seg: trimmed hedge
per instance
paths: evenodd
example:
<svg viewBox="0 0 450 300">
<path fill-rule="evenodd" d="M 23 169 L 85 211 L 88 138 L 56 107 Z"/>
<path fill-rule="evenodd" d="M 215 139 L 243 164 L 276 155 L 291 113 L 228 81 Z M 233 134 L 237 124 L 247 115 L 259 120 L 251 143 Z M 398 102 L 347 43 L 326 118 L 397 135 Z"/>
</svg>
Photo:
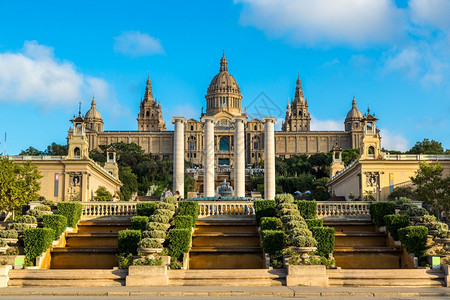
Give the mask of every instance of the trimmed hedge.
<svg viewBox="0 0 450 300">
<path fill-rule="evenodd" d="M 318 246 L 318 242 L 312 237 L 306 236 L 297 236 L 292 239 L 292 246 L 297 247 L 316 247 Z"/>
<path fill-rule="evenodd" d="M 335 245 L 335 228 L 331 227 L 312 227 L 310 229 L 313 235 L 314 239 L 316 239 L 317 243 L 317 251 L 320 256 L 328 257 L 328 254 L 333 253 Z"/>
<path fill-rule="evenodd" d="M 296 203 L 300 212 L 301 216 L 305 219 L 315 219 L 317 215 L 317 204 L 315 200 L 310 201 L 306 200 L 299 200 L 301 201 L 296 201 Z"/>
<path fill-rule="evenodd" d="M 192 217 L 192 228 L 193 226 L 194 228 L 198 218 L 199 206 L 198 202 L 194 201 L 180 201 L 178 204 L 178 211 L 177 215 L 188 215 Z"/>
<path fill-rule="evenodd" d="M 423 226 L 408 226 L 398 230 L 398 235 L 403 247 L 407 250 L 408 253 L 414 253 L 419 259 L 423 259 L 426 255 L 426 248 L 428 232 L 427 228 Z"/>
<path fill-rule="evenodd" d="M 35 264 L 36 257 L 40 256 L 44 252 L 51 246 L 54 239 L 55 233 L 54 229 L 48 228 L 31 228 L 24 230 L 24 235 L 23 239 L 24 243 L 24 251 L 27 263 Z"/>
<path fill-rule="evenodd" d="M 261 230 L 280 230 L 282 226 L 281 220 L 275 217 L 264 217 L 262 218 L 261 219 L 261 225 L 260 223 Z"/>
<path fill-rule="evenodd" d="M 178 215 L 173 218 L 174 222 L 174 227 L 178 229 L 189 229 L 191 228 L 193 223 L 193 219 L 192 216 L 188 215 Z"/>
<path fill-rule="evenodd" d="M 379 227 L 381 226 L 385 226 L 384 217 L 384 216 L 394 214 L 395 212 L 395 203 L 393 202 L 375 202 L 377 203 L 372 203 L 370 206 L 370 210 L 371 218 L 375 224 Z"/>
<path fill-rule="evenodd" d="M 307 224 L 309 229 L 313 227 L 323 227 L 323 220 L 321 219 L 305 219 L 305 220 Z"/>
<path fill-rule="evenodd" d="M 22 215 L 17 218 L 15 222 L 20 223 L 33 224 L 37 224 L 37 220 L 36 217 L 29 215 Z"/>
<path fill-rule="evenodd" d="M 281 257 L 282 255 L 282 251 L 285 245 L 285 235 L 283 231 L 281 230 L 262 230 L 261 232 L 263 248 L 265 253 L 268 253 L 271 257 L 276 258 Z"/>
<path fill-rule="evenodd" d="M 176 260 L 182 261 L 183 257 L 183 254 L 189 252 L 189 248 L 191 239 L 191 229 L 179 229 L 175 228 L 170 230 L 168 234 L 169 244 L 169 256 Z"/>
<path fill-rule="evenodd" d="M 276 194 L 274 198 L 277 203 L 294 203 L 294 197 L 290 194 Z"/>
<path fill-rule="evenodd" d="M 53 214 L 49 215 L 45 215 L 43 216 L 43 220 L 44 228 L 50 228 L 54 230 L 54 240 L 58 240 L 61 235 L 65 230 L 67 226 L 67 218 L 62 215 Z"/>
<path fill-rule="evenodd" d="M 166 216 L 170 218 L 172 218 L 174 214 L 174 211 L 166 209 L 156 209 L 153 214 L 154 215 L 159 215 Z"/>
<path fill-rule="evenodd" d="M 161 215 L 153 215 L 149 217 L 149 221 L 152 222 L 156 222 L 164 224 L 168 224 L 170 220 L 170 217 Z"/>
<path fill-rule="evenodd" d="M 142 239 L 149 238 L 165 239 L 166 237 L 166 233 L 165 231 L 157 230 L 147 231 L 147 230 L 142 232 Z"/>
<path fill-rule="evenodd" d="M 175 205 L 170 203 L 162 202 L 161 202 L 157 204 L 157 209 L 166 209 L 170 210 L 174 212 L 175 210 Z"/>
<path fill-rule="evenodd" d="M 125 256 L 129 254 L 137 255 L 137 252 L 138 244 L 141 239 L 141 231 L 139 230 L 123 230 L 118 232 L 118 253 L 121 255 L 125 255 Z"/>
<path fill-rule="evenodd" d="M 266 217 L 275 217 L 276 215 L 276 202 L 273 200 L 255 200 L 254 203 L 256 220 L 258 225 L 260 225 L 261 219 L 261 218 Z"/>
<path fill-rule="evenodd" d="M 399 215 L 391 214 L 393 215 L 388 215 L 384 216 L 384 221 L 386 225 L 387 230 L 391 233 L 392 237 L 397 241 L 399 237 L 398 236 L 398 230 L 405 227 L 409 226 L 410 220 L 410 219 L 409 215 Z"/>
<path fill-rule="evenodd" d="M 146 231 L 147 230 L 158 230 L 165 231 L 167 230 L 167 226 L 164 226 L 166 225 L 161 223 L 155 222 L 149 222 L 147 225 Z"/>
<path fill-rule="evenodd" d="M 149 218 L 146 216 L 133 216 L 131 219 L 131 227 L 134 231 L 135 230 L 145 231 L 149 222 Z"/>
<path fill-rule="evenodd" d="M 138 216 L 146 216 L 148 217 L 152 215 L 157 208 L 157 203 L 149 202 L 144 202 L 142 203 L 138 203 L 136 206 L 136 212 Z"/>
<path fill-rule="evenodd" d="M 67 219 L 67 226 L 70 227 L 74 228 L 76 227 L 78 222 L 81 218 L 82 212 L 82 204 L 77 202 L 59 202 L 57 205 L 58 214 L 61 215 L 65 216 Z"/>
</svg>

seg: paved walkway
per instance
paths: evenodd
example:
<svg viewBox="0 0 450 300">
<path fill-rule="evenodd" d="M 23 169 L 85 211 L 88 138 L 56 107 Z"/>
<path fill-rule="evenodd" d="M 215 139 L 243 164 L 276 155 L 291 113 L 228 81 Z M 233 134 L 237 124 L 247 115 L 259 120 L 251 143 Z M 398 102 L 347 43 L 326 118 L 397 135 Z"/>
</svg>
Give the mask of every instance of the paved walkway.
<svg viewBox="0 0 450 300">
<path fill-rule="evenodd" d="M 242 297 L 246 298 L 251 297 L 260 298 L 269 297 L 273 298 L 288 297 L 310 297 L 314 298 L 321 297 L 338 297 L 342 298 L 355 297 L 355 298 L 376 297 L 400 298 L 443 297 L 450 298 L 450 288 L 440 287 L 433 287 L 429 288 L 419 287 L 362 287 L 358 288 L 352 287 L 288 287 L 284 286 L 268 287 L 253 287 L 199 286 L 200 287 L 190 286 L 136 287 L 65 287 L 23 288 L 12 287 L 0 288 L 0 299 L 14 297 L 35 296 L 33 297 L 66 296 L 96 297 L 113 296 L 124 298 L 127 297 L 190 297 L 194 298 L 199 297 Z"/>
</svg>

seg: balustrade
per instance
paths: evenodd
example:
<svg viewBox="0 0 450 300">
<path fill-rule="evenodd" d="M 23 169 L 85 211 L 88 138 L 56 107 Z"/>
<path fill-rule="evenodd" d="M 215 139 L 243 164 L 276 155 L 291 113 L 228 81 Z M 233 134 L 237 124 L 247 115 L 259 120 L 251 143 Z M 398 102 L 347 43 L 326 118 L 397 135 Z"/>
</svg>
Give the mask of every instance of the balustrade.
<svg viewBox="0 0 450 300">
<path fill-rule="evenodd" d="M 83 209 L 82 212 L 82 217 L 92 217 L 113 216 L 131 216 L 135 215 L 136 211 L 136 204 L 139 202 L 82 202 Z"/>
<path fill-rule="evenodd" d="M 254 215 L 255 213 L 254 206 L 252 201 L 232 202 L 226 201 L 228 202 L 208 201 L 199 201 L 199 218 L 217 215 L 222 216 L 237 216 Z"/>
<path fill-rule="evenodd" d="M 322 218 L 332 216 L 370 216 L 370 206 L 371 202 L 354 201 L 336 202 L 325 201 L 317 202 L 317 214 L 319 218 Z"/>
</svg>

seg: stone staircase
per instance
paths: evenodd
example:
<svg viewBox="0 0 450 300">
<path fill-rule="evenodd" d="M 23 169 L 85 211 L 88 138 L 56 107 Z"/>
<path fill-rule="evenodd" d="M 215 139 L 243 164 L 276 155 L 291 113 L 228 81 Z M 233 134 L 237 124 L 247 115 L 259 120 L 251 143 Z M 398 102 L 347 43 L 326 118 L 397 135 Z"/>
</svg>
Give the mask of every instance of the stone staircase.
<svg viewBox="0 0 450 300">
<path fill-rule="evenodd" d="M 120 286 L 125 285 L 125 279 L 128 273 L 128 270 L 111 270 L 113 269 L 104 270 L 80 269 L 75 271 L 70 269 L 60 270 L 36 269 L 14 269 L 9 271 L 9 281 L 8 286 L 13 287 L 70 287 L 99 286 Z"/>
<path fill-rule="evenodd" d="M 329 278 L 329 286 L 353 286 L 357 287 L 372 286 L 381 286 L 426 287 L 438 287 L 445 286 L 445 275 L 443 270 L 419 269 L 412 269 L 368 270 L 354 269 L 350 270 L 342 269 L 330 269 L 326 271 Z"/>
<path fill-rule="evenodd" d="M 335 236 L 335 249 L 333 254 L 336 261 L 336 265 L 344 269 L 397 269 L 401 268 L 406 264 L 402 260 L 402 250 L 400 246 L 388 246 L 387 234 L 382 232 L 377 232 L 374 224 L 370 221 L 325 221 L 324 226 L 334 227 L 336 231 Z"/>
<path fill-rule="evenodd" d="M 54 247 L 51 251 L 51 269 L 111 269 L 118 265 L 116 258 L 118 246 L 117 235 L 118 231 L 126 229 L 130 227 L 130 223 L 126 221 L 80 221 L 78 225 L 78 232 L 74 233 L 68 233 L 66 237 L 66 247 Z"/>
<path fill-rule="evenodd" d="M 253 219 L 245 219 L 223 220 L 210 219 L 206 220 L 197 221 L 192 240 L 192 247 L 189 254 L 190 255 L 189 268 L 192 269 L 264 269 L 263 251 L 260 242 L 259 234 L 257 230 L 256 223 Z"/>
<path fill-rule="evenodd" d="M 281 286 L 286 284 L 286 271 L 283 269 L 275 269 L 271 270 L 267 269 L 235 269 L 231 270 L 227 269 L 216 269 L 212 270 L 168 270 L 169 281 L 169 285 L 176 286 Z"/>
</svg>

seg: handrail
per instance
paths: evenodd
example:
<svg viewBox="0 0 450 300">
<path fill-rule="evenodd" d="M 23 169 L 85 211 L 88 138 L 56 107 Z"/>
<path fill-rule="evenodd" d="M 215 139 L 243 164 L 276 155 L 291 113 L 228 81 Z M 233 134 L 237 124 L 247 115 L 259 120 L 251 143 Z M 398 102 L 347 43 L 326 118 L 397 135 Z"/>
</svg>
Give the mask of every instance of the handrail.
<svg viewBox="0 0 450 300">
<path fill-rule="evenodd" d="M 198 201 L 199 205 L 199 218 L 202 218 L 210 216 L 248 216 L 255 215 L 255 213 L 253 201 L 233 201 L 235 202 L 229 201 L 224 202 L 218 201 Z"/>
</svg>

